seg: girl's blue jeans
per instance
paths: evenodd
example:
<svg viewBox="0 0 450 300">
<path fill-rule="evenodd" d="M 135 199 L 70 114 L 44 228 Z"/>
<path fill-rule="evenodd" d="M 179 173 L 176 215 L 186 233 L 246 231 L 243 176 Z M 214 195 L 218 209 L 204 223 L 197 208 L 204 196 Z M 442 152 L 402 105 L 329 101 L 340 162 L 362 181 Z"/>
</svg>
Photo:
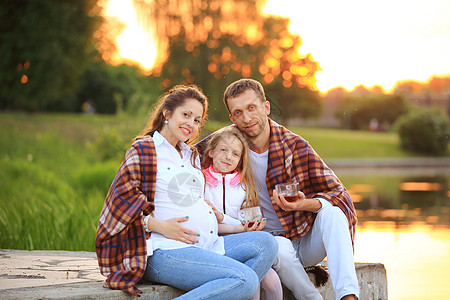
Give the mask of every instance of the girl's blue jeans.
<svg viewBox="0 0 450 300">
<path fill-rule="evenodd" d="M 252 231 L 224 236 L 225 255 L 221 255 L 196 247 L 190 247 L 168 250 L 156 250 L 148 259 L 144 279 L 157 283 L 167 284 L 189 292 L 176 299 L 249 299 L 255 294 L 260 281 L 265 275 L 273 263 L 279 246 L 273 236 L 266 232 L 258 231 Z"/>
</svg>

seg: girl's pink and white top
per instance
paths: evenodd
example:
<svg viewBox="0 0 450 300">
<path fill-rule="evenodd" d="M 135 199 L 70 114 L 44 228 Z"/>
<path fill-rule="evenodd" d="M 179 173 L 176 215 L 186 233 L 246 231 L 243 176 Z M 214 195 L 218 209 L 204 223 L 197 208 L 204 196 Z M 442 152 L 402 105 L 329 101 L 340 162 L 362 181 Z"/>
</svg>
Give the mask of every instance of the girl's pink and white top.
<svg viewBox="0 0 450 300">
<path fill-rule="evenodd" d="M 211 167 L 202 170 L 206 179 L 205 198 L 213 203 L 217 210 L 224 213 L 224 219 L 221 223 L 232 225 L 237 225 L 241 224 L 238 218 L 238 213 L 241 208 L 241 206 L 245 199 L 246 193 L 240 183 L 240 174 L 236 172 L 228 174 L 215 173 L 212 166 Z"/>
</svg>

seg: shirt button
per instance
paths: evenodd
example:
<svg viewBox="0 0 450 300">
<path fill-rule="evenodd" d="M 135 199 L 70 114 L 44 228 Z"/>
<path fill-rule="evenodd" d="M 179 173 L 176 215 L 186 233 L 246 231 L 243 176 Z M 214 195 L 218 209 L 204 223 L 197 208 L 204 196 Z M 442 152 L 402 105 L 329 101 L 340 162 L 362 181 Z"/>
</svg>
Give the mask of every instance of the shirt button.
<svg viewBox="0 0 450 300">
<path fill-rule="evenodd" d="M 211 213 L 213 212 L 209 211 L 210 214 L 213 214 Z"/>
<path fill-rule="evenodd" d="M 213 234 L 213 231 L 210 231 L 210 234 Z"/>
<path fill-rule="evenodd" d="M 167 170 L 170 170 L 170 167 L 167 167 Z"/>
<path fill-rule="evenodd" d="M 184 167 L 184 165 L 181 165 L 181 167 Z"/>
</svg>

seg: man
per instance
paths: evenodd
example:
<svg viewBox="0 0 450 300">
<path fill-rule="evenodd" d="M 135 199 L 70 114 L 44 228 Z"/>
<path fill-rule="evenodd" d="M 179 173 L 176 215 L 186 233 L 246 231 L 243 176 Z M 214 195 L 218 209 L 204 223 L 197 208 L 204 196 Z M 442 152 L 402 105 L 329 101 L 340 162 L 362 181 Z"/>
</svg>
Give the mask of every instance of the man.
<svg viewBox="0 0 450 300">
<path fill-rule="evenodd" d="M 304 139 L 279 125 L 268 117 L 270 113 L 270 104 L 266 99 L 262 85 L 253 79 L 241 79 L 228 86 L 224 94 L 224 103 L 230 114 L 230 119 L 246 136 L 249 142 L 253 171 L 257 182 L 261 205 L 267 222 L 264 229 L 275 235 L 279 244 L 279 253 L 274 268 L 285 286 L 291 290 L 297 299 L 323 299 L 308 277 L 303 267 L 316 265 L 326 257 L 333 288 L 337 299 L 357 299 L 359 291 L 354 265 L 353 252 L 353 241 L 356 223 L 355 209 L 348 192 L 333 172 L 322 160 Z M 275 191 L 275 184 L 286 182 L 299 182 L 299 198 L 294 202 L 288 202 Z"/>
</svg>

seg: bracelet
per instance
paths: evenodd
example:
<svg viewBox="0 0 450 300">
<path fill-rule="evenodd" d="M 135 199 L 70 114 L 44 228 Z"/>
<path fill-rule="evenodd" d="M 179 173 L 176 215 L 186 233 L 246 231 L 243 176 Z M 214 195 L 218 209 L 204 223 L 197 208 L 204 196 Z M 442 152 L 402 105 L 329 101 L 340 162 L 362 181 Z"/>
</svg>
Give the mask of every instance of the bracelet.
<svg viewBox="0 0 450 300">
<path fill-rule="evenodd" d="M 144 229 L 145 232 L 151 232 L 148 228 L 148 221 L 151 216 L 152 215 L 149 215 L 145 216 L 143 221 Z"/>
</svg>

